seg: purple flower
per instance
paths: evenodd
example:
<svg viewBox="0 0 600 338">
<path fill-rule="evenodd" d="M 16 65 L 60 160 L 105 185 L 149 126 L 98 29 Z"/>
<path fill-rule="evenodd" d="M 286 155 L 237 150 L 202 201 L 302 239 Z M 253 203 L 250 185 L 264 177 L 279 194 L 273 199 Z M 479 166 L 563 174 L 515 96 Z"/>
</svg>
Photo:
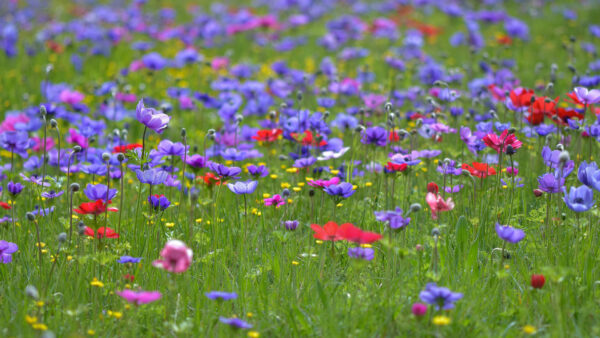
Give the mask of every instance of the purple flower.
<svg viewBox="0 0 600 338">
<path fill-rule="evenodd" d="M 258 166 L 254 165 L 249 165 L 247 168 L 248 172 L 256 178 L 260 177 L 264 177 L 268 175 L 269 173 L 269 171 L 267 167 L 263 165 Z"/>
<path fill-rule="evenodd" d="M 372 127 L 368 128 L 362 132 L 362 137 L 361 142 L 364 144 L 373 144 L 377 146 L 385 146 L 387 143 L 387 133 L 385 129 L 381 127 L 377 126 L 378 127 Z"/>
<path fill-rule="evenodd" d="M 580 165 L 578 171 L 577 176 L 580 182 L 587 186 L 591 187 L 599 191 L 600 191 L 600 171 L 597 166 L 595 162 L 588 163 L 584 160 Z"/>
<path fill-rule="evenodd" d="M 565 190 L 563 199 L 567 206 L 572 210 L 576 212 L 584 212 L 590 210 L 593 206 L 595 202 L 593 199 L 593 190 L 583 184 L 582 186 L 575 188 L 576 187 L 571 187 L 567 195 L 566 188 Z"/>
<path fill-rule="evenodd" d="M 324 191 L 328 194 L 332 196 L 347 198 L 354 194 L 353 185 L 350 183 L 346 182 L 342 182 L 342 183 L 335 185 L 331 185 L 327 187 L 324 188 Z"/>
<path fill-rule="evenodd" d="M 254 192 L 257 187 L 257 181 L 247 181 L 245 182 L 239 181 L 235 183 L 234 184 L 230 183 L 227 184 L 228 188 L 233 192 L 236 194 L 250 194 Z"/>
<path fill-rule="evenodd" d="M 65 192 L 63 191 L 59 191 L 58 193 L 53 190 L 49 190 L 51 191 L 41 193 L 41 196 L 47 199 L 52 199 L 56 198 L 60 196 Z"/>
<path fill-rule="evenodd" d="M 579 101 L 586 105 L 593 104 L 600 102 L 600 90 L 596 89 L 588 90 L 587 88 L 583 87 L 575 87 L 574 92 Z"/>
<path fill-rule="evenodd" d="M 184 155 L 186 150 L 184 145 L 183 144 L 179 142 L 175 143 L 169 140 L 162 140 L 159 144 L 157 148 L 158 150 L 158 154 L 165 156 L 182 156 Z"/>
<path fill-rule="evenodd" d="M 495 228 L 498 235 L 502 240 L 512 243 L 517 243 L 522 240 L 525 236 L 524 231 L 520 229 L 514 228 L 508 225 L 504 226 L 496 222 Z"/>
<path fill-rule="evenodd" d="M 156 168 L 152 168 L 144 171 L 136 170 L 136 174 L 139 181 L 144 184 L 154 185 L 158 185 L 164 183 L 168 175 L 166 171 Z"/>
<path fill-rule="evenodd" d="M 171 202 L 163 195 L 152 195 L 148 197 L 148 201 L 151 207 L 156 211 L 161 210 L 159 211 L 163 211 L 170 206 Z"/>
<path fill-rule="evenodd" d="M 190 166 L 198 169 L 206 167 L 207 163 L 206 158 L 198 154 L 193 154 L 195 155 L 187 156 L 186 159 L 186 163 Z"/>
<path fill-rule="evenodd" d="M 32 143 L 28 136 L 27 132 L 21 131 L 6 131 L 0 135 L 0 146 L 6 150 L 18 154 L 23 158 L 27 158 L 27 151 L 32 145 Z"/>
<path fill-rule="evenodd" d="M 286 220 L 288 221 L 284 221 L 283 224 L 286 230 L 288 230 L 292 231 L 296 229 L 299 223 L 298 220 Z"/>
<path fill-rule="evenodd" d="M 32 214 L 36 216 L 38 215 L 45 216 L 51 213 L 55 210 L 55 207 L 53 206 L 44 209 L 42 208 L 38 208 L 40 207 L 36 205 L 31 213 Z"/>
<path fill-rule="evenodd" d="M 250 324 L 238 318 L 233 318 L 219 317 L 219 321 L 223 323 L 231 326 L 235 328 L 246 329 L 248 329 L 254 327 Z"/>
<path fill-rule="evenodd" d="M 239 296 L 237 294 L 233 292 L 229 293 L 230 292 L 215 291 L 212 291 L 205 293 L 206 297 L 213 300 L 230 300 L 235 299 Z"/>
<path fill-rule="evenodd" d="M 170 120 L 169 116 L 163 113 L 157 111 L 153 108 L 146 108 L 143 103 L 143 99 L 139 101 L 139 102 L 136 108 L 136 117 L 139 122 L 143 124 L 148 128 L 160 134 L 166 129 L 168 124 Z"/>
<path fill-rule="evenodd" d="M 549 193 L 557 193 L 561 191 L 561 188 L 564 184 L 564 178 L 559 179 L 554 175 L 550 173 L 547 173 L 542 176 L 538 177 L 538 181 L 539 185 L 538 188 L 543 191 Z"/>
<path fill-rule="evenodd" d="M 18 246 L 14 243 L 5 241 L 4 240 L 0 240 L 0 262 L 6 264 L 11 263 L 12 261 L 12 254 L 16 252 L 18 250 Z"/>
<path fill-rule="evenodd" d="M 348 249 L 348 256 L 352 258 L 356 258 L 365 260 L 369 261 L 373 259 L 374 257 L 374 251 L 372 248 L 352 247 Z"/>
<path fill-rule="evenodd" d="M 13 196 L 16 196 L 20 194 L 24 187 L 23 185 L 17 182 L 17 183 L 10 181 L 7 185 L 7 189 L 9 193 Z"/>
<path fill-rule="evenodd" d="M 207 166 L 219 176 L 222 177 L 231 177 L 235 178 L 237 175 L 241 173 L 241 169 L 238 167 L 228 167 L 222 164 L 221 164 L 214 162 L 210 162 Z"/>
<path fill-rule="evenodd" d="M 444 191 L 447 193 L 455 193 L 460 192 L 460 190 L 465 186 L 461 184 L 460 185 L 450 186 L 446 186 L 444 187 Z"/>
<path fill-rule="evenodd" d="M 119 260 L 116 261 L 119 263 L 124 264 L 128 263 L 135 264 L 139 263 L 142 259 L 141 257 L 123 256 L 121 256 Z"/>
<path fill-rule="evenodd" d="M 391 211 L 375 211 L 376 220 L 383 222 L 388 222 L 391 229 L 400 229 L 406 227 L 410 222 L 411 218 L 407 217 L 403 217 L 403 210 L 397 206 L 396 209 Z"/>
<path fill-rule="evenodd" d="M 452 292 L 447 288 L 443 287 L 439 287 L 434 283 L 427 283 L 425 290 L 421 291 L 419 295 L 421 300 L 427 303 L 435 306 L 436 310 L 442 309 L 446 310 L 454 308 L 454 302 L 455 302 L 463 297 L 463 293 L 456 293 Z"/>
<path fill-rule="evenodd" d="M 93 201 L 100 200 L 106 202 L 106 199 L 111 200 L 115 197 L 117 193 L 117 189 L 109 189 L 106 185 L 102 184 L 98 184 L 94 185 L 90 184 L 87 184 L 86 189 L 85 187 L 84 192 L 87 198 Z M 109 190 L 107 194 L 107 189 Z"/>
<path fill-rule="evenodd" d="M 309 167 L 316 162 L 316 158 L 315 158 L 312 156 L 308 157 L 302 158 L 296 160 L 293 165 L 293 167 L 300 168 L 305 168 Z"/>
</svg>

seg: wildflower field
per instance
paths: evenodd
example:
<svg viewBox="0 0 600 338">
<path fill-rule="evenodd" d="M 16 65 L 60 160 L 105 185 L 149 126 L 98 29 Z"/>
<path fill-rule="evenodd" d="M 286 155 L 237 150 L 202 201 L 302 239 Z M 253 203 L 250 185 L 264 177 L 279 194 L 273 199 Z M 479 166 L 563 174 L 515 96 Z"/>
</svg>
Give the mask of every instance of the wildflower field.
<svg viewBox="0 0 600 338">
<path fill-rule="evenodd" d="M 597 162 L 600 152 L 600 70 L 600 1 L 295 0 L 203 1 L 115 0 L 95 1 L 2 0 L 0 10 L 0 337 L 443 337 L 600 336 L 600 169 Z"/>
</svg>

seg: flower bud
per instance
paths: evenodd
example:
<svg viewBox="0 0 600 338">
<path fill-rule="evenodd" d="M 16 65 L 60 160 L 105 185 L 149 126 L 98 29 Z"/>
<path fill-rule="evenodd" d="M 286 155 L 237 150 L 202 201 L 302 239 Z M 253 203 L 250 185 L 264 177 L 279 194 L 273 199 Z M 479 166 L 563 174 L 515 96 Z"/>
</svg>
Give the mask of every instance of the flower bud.
<svg viewBox="0 0 600 338">
<path fill-rule="evenodd" d="M 45 106 L 44 105 L 40 105 L 39 110 L 41 116 L 45 118 L 46 114 L 47 116 L 47 111 Z"/>
<path fill-rule="evenodd" d="M 435 227 L 437 228 L 433 228 L 431 234 L 432 236 L 436 237 L 440 235 L 440 231 L 439 228 Z"/>
<path fill-rule="evenodd" d="M 118 153 L 116 157 L 119 162 L 123 162 L 125 158 L 124 154 L 122 153 Z"/>
<path fill-rule="evenodd" d="M 76 192 L 80 190 L 80 185 L 77 183 L 72 183 L 70 186 L 70 190 L 74 192 Z"/>
<path fill-rule="evenodd" d="M 57 128 L 58 126 L 58 124 L 56 120 L 55 119 L 51 119 L 50 122 L 50 126 L 53 128 Z"/>
<path fill-rule="evenodd" d="M 109 161 L 111 156 L 110 153 L 106 152 L 105 152 L 103 153 L 102 154 L 102 159 L 104 162 L 108 162 Z"/>
<path fill-rule="evenodd" d="M 420 244 L 416 244 L 415 249 L 417 251 L 423 251 L 423 246 Z"/>
<path fill-rule="evenodd" d="M 570 157 L 568 152 L 567 151 L 563 151 L 559 154 L 559 158 L 558 158 L 560 163 L 564 163 L 568 161 L 569 161 Z"/>
<path fill-rule="evenodd" d="M 314 189 L 310 189 L 309 192 L 309 197 L 314 197 L 315 193 L 315 190 Z"/>
<path fill-rule="evenodd" d="M 422 208 L 421 204 L 417 203 L 414 203 L 410 205 L 410 211 L 413 212 L 419 212 Z"/>
<path fill-rule="evenodd" d="M 365 127 L 361 125 L 359 125 L 355 128 L 355 132 L 360 133 L 365 130 Z"/>
<path fill-rule="evenodd" d="M 67 234 L 64 232 L 63 232 L 58 235 L 58 242 L 60 243 L 64 243 L 67 239 Z"/>
<path fill-rule="evenodd" d="M 34 221 L 35 219 L 35 217 L 33 213 L 29 212 L 26 213 L 26 218 L 30 221 Z"/>
<path fill-rule="evenodd" d="M 180 133 L 181 137 L 186 137 L 187 133 L 185 128 L 182 128 Z"/>
<path fill-rule="evenodd" d="M 539 197 L 543 195 L 544 192 L 540 189 L 534 189 L 533 192 L 535 196 L 535 197 Z"/>
<path fill-rule="evenodd" d="M 283 188 L 282 195 L 282 196 L 287 198 L 288 197 L 290 196 L 290 190 L 286 188 L 284 190 Z"/>
<path fill-rule="evenodd" d="M 73 151 L 76 153 L 78 153 L 82 151 L 82 150 L 81 146 L 77 145 L 73 147 Z"/>
</svg>

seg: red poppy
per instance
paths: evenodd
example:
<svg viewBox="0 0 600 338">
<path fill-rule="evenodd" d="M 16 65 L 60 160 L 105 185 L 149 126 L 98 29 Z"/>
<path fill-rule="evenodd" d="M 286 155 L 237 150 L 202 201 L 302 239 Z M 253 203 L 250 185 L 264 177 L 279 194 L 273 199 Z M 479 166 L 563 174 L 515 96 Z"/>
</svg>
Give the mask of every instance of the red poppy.
<svg viewBox="0 0 600 338">
<path fill-rule="evenodd" d="M 564 125 L 564 126 L 568 125 L 568 120 L 571 119 L 577 119 L 581 120 L 584 119 L 584 115 L 575 110 L 571 109 L 567 109 L 559 107 L 554 111 L 552 113 L 551 117 L 553 122 L 557 124 Z"/>
<path fill-rule="evenodd" d="M 143 145 L 135 143 L 137 144 L 132 144 L 117 146 L 114 147 L 112 152 L 115 153 L 125 153 L 130 150 L 132 150 L 138 148 L 142 148 L 142 146 Z"/>
<path fill-rule="evenodd" d="M 540 289 L 544 286 L 545 282 L 545 278 L 544 275 L 540 274 L 532 274 L 531 279 L 531 285 L 533 288 Z"/>
<path fill-rule="evenodd" d="M 571 100 L 572 103 L 582 106 L 584 106 L 584 103 L 580 101 L 575 92 L 571 92 L 566 94 Z"/>
<path fill-rule="evenodd" d="M 473 162 L 472 167 L 465 163 L 463 163 L 461 168 L 469 171 L 471 175 L 477 177 L 482 178 L 486 178 L 487 176 L 496 175 L 496 170 L 492 167 L 485 163 Z"/>
<path fill-rule="evenodd" d="M 202 176 L 198 176 L 198 179 L 203 181 L 204 183 L 210 187 L 214 186 L 215 185 L 219 185 L 223 184 L 220 180 L 220 178 L 212 173 L 210 172 L 209 171 L 206 175 Z"/>
<path fill-rule="evenodd" d="M 513 105 L 517 108 L 527 107 L 530 106 L 535 95 L 534 91 L 530 89 L 523 88 L 519 91 L 520 90 L 512 90 L 509 95 L 510 98 Z"/>
<path fill-rule="evenodd" d="M 392 142 L 396 142 L 400 141 L 400 138 L 398 133 L 392 130 L 389 134 L 389 141 Z"/>
<path fill-rule="evenodd" d="M 402 172 L 406 170 L 408 166 L 406 163 L 399 164 L 391 162 L 388 162 L 386 166 L 384 167 L 390 172 Z"/>
<path fill-rule="evenodd" d="M 340 228 L 337 223 L 331 221 L 324 224 L 326 225 L 321 226 L 317 224 L 311 224 L 311 228 L 314 232 L 313 237 L 320 240 L 329 241 L 337 241 L 343 239 L 338 232 Z"/>
<path fill-rule="evenodd" d="M 350 223 L 346 223 L 341 225 L 337 231 L 337 233 L 342 239 L 353 242 L 359 244 L 369 244 L 377 241 L 381 239 L 383 235 L 373 232 L 364 231 Z"/>
<path fill-rule="evenodd" d="M 107 205 L 102 200 L 98 200 L 94 202 L 81 203 L 77 209 L 74 209 L 75 212 L 79 214 L 87 214 L 98 215 L 107 212 Z M 108 211 L 114 212 L 118 212 L 118 209 L 109 207 Z M 112 203 L 109 199 L 108 204 Z"/>
<path fill-rule="evenodd" d="M 2 207 L 4 209 L 10 210 L 11 208 L 11 206 L 5 202 L 0 202 L 0 207 Z"/>
<path fill-rule="evenodd" d="M 84 233 L 86 235 L 90 237 L 99 238 L 119 238 L 119 234 L 117 233 L 112 229 L 108 227 L 100 227 L 95 233 L 92 228 L 88 227 L 86 227 Z"/>
<path fill-rule="evenodd" d="M 551 116 L 555 114 L 556 105 L 558 102 L 558 96 L 554 101 L 547 97 L 537 97 L 531 105 L 525 117 L 531 125 L 538 125 L 544 122 L 544 116 Z"/>
<path fill-rule="evenodd" d="M 438 185 L 434 182 L 429 182 L 427 186 L 427 191 L 430 193 L 436 194 L 436 196 L 439 192 L 439 188 Z"/>
<path fill-rule="evenodd" d="M 277 140 L 278 138 L 283 132 L 281 129 L 266 129 L 264 130 L 259 130 L 255 136 L 252 136 L 252 139 L 254 139 L 258 141 L 269 142 L 273 142 Z"/>
<path fill-rule="evenodd" d="M 314 137 L 313 134 L 310 130 L 306 130 L 303 134 L 293 133 L 291 133 L 292 138 L 303 145 L 308 146 L 306 145 L 319 146 L 323 146 L 328 145 L 326 141 L 322 139 L 319 141 L 320 137 L 321 138 L 319 134 L 316 134 Z"/>
</svg>

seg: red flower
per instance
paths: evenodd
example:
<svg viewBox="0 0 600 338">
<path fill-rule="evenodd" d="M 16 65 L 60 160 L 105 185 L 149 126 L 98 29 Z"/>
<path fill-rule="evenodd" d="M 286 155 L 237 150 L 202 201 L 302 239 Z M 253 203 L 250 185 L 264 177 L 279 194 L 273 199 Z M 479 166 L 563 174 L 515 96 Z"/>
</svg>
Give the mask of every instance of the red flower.
<svg viewBox="0 0 600 338">
<path fill-rule="evenodd" d="M 533 90 L 529 89 L 522 88 L 521 90 L 512 90 L 509 95 L 510 98 L 513 105 L 517 108 L 527 107 L 531 105 L 532 101 L 532 99 L 535 95 Z"/>
<path fill-rule="evenodd" d="M 487 176 L 496 175 L 496 170 L 492 167 L 487 164 L 476 162 L 472 163 L 473 167 L 472 167 L 465 163 L 463 163 L 461 168 L 469 171 L 471 175 L 477 177 L 482 178 L 486 178 Z"/>
<path fill-rule="evenodd" d="M 531 285 L 533 288 L 540 289 L 544 286 L 545 282 L 545 277 L 541 274 L 532 274 L 531 279 Z"/>
<path fill-rule="evenodd" d="M 73 210 L 79 214 L 89 214 L 98 215 L 103 213 L 106 212 L 106 204 L 104 204 L 102 200 L 98 200 L 94 202 L 91 202 L 81 203 L 79 207 Z M 109 206 L 108 211 L 115 212 L 119 211 L 118 210 L 117 208 L 110 208 Z M 112 203 L 109 199 L 108 204 Z"/>
<path fill-rule="evenodd" d="M 439 193 L 439 189 L 438 185 L 434 182 L 429 182 L 427 186 L 427 191 L 436 195 Z"/>
<path fill-rule="evenodd" d="M 393 130 L 389 132 L 389 141 L 392 142 L 399 142 L 400 140 L 399 134 Z"/>
<path fill-rule="evenodd" d="M 406 163 L 399 164 L 391 162 L 388 162 L 386 166 L 384 167 L 390 172 L 402 172 L 406 170 L 408 166 Z"/>
<path fill-rule="evenodd" d="M 130 274 L 127 274 L 123 275 L 123 277 L 124 279 L 129 281 L 132 282 L 134 281 L 135 276 Z"/>
<path fill-rule="evenodd" d="M 503 34 L 499 36 L 495 39 L 497 40 L 498 44 L 503 45 L 511 45 L 512 43 L 512 39 L 507 35 Z"/>
<path fill-rule="evenodd" d="M 326 141 L 321 139 L 319 142 L 320 136 L 321 135 L 317 134 L 314 137 L 313 134 L 310 130 L 306 130 L 303 137 L 301 136 L 302 134 L 295 133 L 291 133 L 291 137 L 303 145 L 308 146 L 306 145 L 319 146 L 323 146 L 328 145 Z"/>
<path fill-rule="evenodd" d="M 496 134 L 491 133 L 487 135 L 483 138 L 483 142 L 489 147 L 493 148 L 495 150 L 499 153 L 501 152 L 505 153 L 507 148 L 510 144 L 515 150 L 522 146 L 522 142 L 518 140 L 514 134 L 508 134 L 508 130 L 504 130 L 499 138 Z"/>
<path fill-rule="evenodd" d="M 198 179 L 200 179 L 204 181 L 204 183 L 210 187 L 217 185 L 223 184 L 220 180 L 220 178 L 212 173 L 210 172 L 203 176 L 198 176 Z"/>
<path fill-rule="evenodd" d="M 567 109 L 560 107 L 553 111 L 551 117 L 553 122 L 557 124 L 564 125 L 564 126 L 568 125 L 568 120 L 576 118 L 580 120 L 584 119 L 584 115 L 575 110 L 571 109 Z"/>
<path fill-rule="evenodd" d="M 252 136 L 252 139 L 259 141 L 273 142 L 277 140 L 278 138 L 283 132 L 281 129 L 267 129 L 265 130 L 259 130 L 255 136 Z"/>
<path fill-rule="evenodd" d="M 112 152 L 115 153 L 125 153 L 130 150 L 132 150 L 138 148 L 142 148 L 142 145 L 140 144 L 127 144 L 129 145 L 116 146 L 114 147 Z"/>
<path fill-rule="evenodd" d="M 534 102 L 530 106 L 528 112 L 525 116 L 529 123 L 533 125 L 538 125 L 543 123 L 545 115 L 550 117 L 555 114 L 556 114 L 555 110 L 558 102 L 558 96 L 554 101 L 547 97 L 537 97 Z"/>
<path fill-rule="evenodd" d="M 11 208 L 11 206 L 5 202 L 0 202 L 0 207 L 2 207 L 4 209 L 10 210 Z"/>
<path fill-rule="evenodd" d="M 584 103 L 580 101 L 575 92 L 566 93 L 568 94 L 566 95 L 572 100 L 571 102 L 578 105 L 584 106 Z"/>
<path fill-rule="evenodd" d="M 337 233 L 342 239 L 353 242 L 359 244 L 369 244 L 377 241 L 381 239 L 383 235 L 376 233 L 372 232 L 364 231 L 350 223 L 346 223 L 341 225 L 337 231 Z"/>
<path fill-rule="evenodd" d="M 119 238 L 119 234 L 114 231 L 114 230 L 110 228 L 101 227 L 97 230 L 96 234 L 93 229 L 89 227 L 86 227 L 84 233 L 86 235 L 90 237 L 101 238 Z"/>
<path fill-rule="evenodd" d="M 315 232 L 313 235 L 314 238 L 327 241 L 337 241 L 343 239 L 338 232 L 340 227 L 334 222 L 331 221 L 326 223 L 326 224 L 322 226 L 315 224 L 311 224 L 311 229 Z"/>
</svg>

